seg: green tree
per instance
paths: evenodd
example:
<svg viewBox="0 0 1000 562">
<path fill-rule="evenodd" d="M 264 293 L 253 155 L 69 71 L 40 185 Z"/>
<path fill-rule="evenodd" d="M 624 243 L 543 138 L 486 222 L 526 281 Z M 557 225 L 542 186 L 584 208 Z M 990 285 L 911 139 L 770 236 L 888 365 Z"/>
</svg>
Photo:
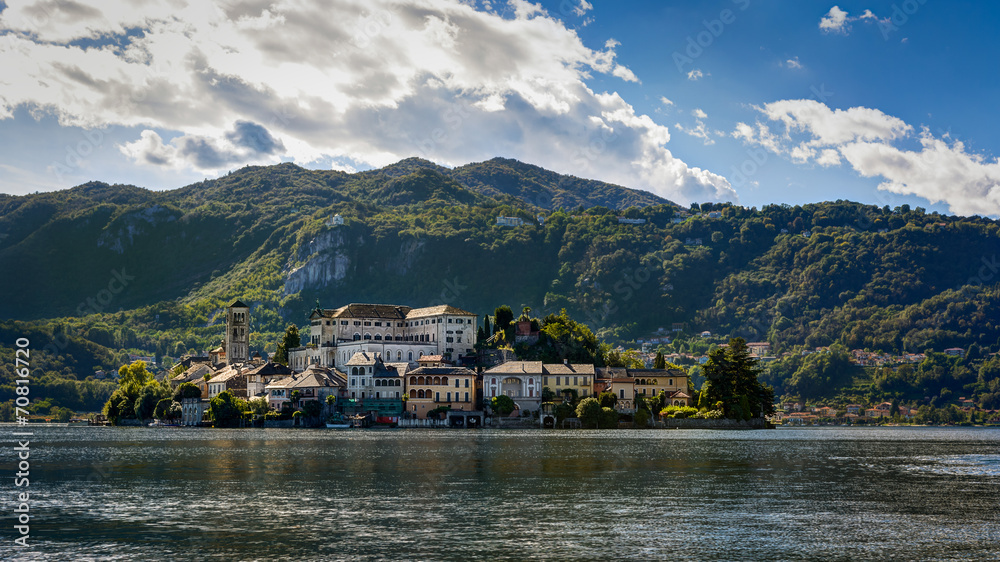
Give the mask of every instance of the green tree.
<svg viewBox="0 0 1000 562">
<path fill-rule="evenodd" d="M 166 419 L 174 402 L 171 398 L 164 398 L 157 402 L 152 415 L 157 419 L 163 420 Z"/>
<path fill-rule="evenodd" d="M 503 305 L 495 309 L 494 320 L 494 332 L 502 332 L 506 333 L 510 327 L 514 319 L 513 311 L 509 305 Z"/>
<path fill-rule="evenodd" d="M 505 395 L 501 395 L 492 398 L 491 403 L 491 407 L 493 411 L 503 416 L 506 416 L 513 412 L 516 406 L 512 398 Z"/>
<path fill-rule="evenodd" d="M 152 417 L 157 404 L 163 398 L 159 385 L 152 384 L 148 384 L 142 387 L 135 401 L 134 409 L 135 417 L 141 420 L 148 419 Z"/>
<path fill-rule="evenodd" d="M 173 394 L 173 400 L 179 402 L 186 398 L 201 398 L 201 389 L 193 383 L 189 382 L 183 382 L 175 390 Z"/>
<path fill-rule="evenodd" d="M 756 360 L 750 353 L 743 338 L 732 338 L 727 348 L 719 348 L 709 353 L 709 360 L 704 367 L 704 374 L 708 383 L 701 389 L 709 403 L 722 402 L 726 417 L 737 419 L 761 416 L 773 413 L 773 390 L 758 381 L 759 368 Z"/>
<path fill-rule="evenodd" d="M 664 356 L 661 351 L 657 351 L 654 361 L 654 369 L 666 369 L 666 361 Z"/>
<path fill-rule="evenodd" d="M 599 394 L 597 399 L 602 407 L 606 407 L 613 408 L 616 406 L 618 398 L 615 394 L 609 391 L 604 391 Z"/>
<path fill-rule="evenodd" d="M 301 346 L 301 339 L 297 325 L 291 324 L 286 329 L 282 340 L 278 345 L 273 360 L 277 363 L 287 366 L 289 361 L 288 353 L 293 349 Z"/>
<path fill-rule="evenodd" d="M 576 411 L 577 418 L 581 419 L 581 423 L 584 428 L 591 427 L 597 429 L 599 426 L 602 409 L 601 402 L 592 397 L 582 399 L 577 406 Z"/>
<path fill-rule="evenodd" d="M 612 408 L 603 407 L 600 416 L 600 428 L 605 429 L 614 429 L 618 427 L 619 414 Z"/>
<path fill-rule="evenodd" d="M 541 396 L 541 402 L 553 402 L 555 394 L 548 386 L 542 387 Z"/>
<path fill-rule="evenodd" d="M 310 417 L 314 418 L 320 416 L 322 411 L 322 405 L 319 401 L 313 400 L 308 400 L 302 404 L 302 411 L 304 415 Z"/>
<path fill-rule="evenodd" d="M 244 412 L 247 409 L 244 401 L 234 396 L 227 390 L 220 393 L 211 399 L 209 409 L 210 414 L 216 428 L 217 427 L 236 427 L 242 419 Z"/>
<path fill-rule="evenodd" d="M 119 368 L 119 386 L 127 396 L 136 396 L 141 388 L 154 380 L 153 375 L 147 370 L 145 361 L 136 361 L 127 366 L 125 365 Z"/>
</svg>

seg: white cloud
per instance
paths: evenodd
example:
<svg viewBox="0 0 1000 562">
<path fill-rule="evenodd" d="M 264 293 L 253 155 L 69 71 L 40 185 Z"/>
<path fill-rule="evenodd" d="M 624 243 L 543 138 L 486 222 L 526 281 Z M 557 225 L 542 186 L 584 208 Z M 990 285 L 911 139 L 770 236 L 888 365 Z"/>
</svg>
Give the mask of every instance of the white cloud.
<svg viewBox="0 0 1000 562">
<path fill-rule="evenodd" d="M 573 13 L 578 16 L 583 16 L 588 11 L 593 9 L 593 5 L 586 0 L 579 0 L 579 4 L 573 7 Z"/>
<path fill-rule="evenodd" d="M 713 145 L 715 142 L 711 135 L 720 135 L 723 133 L 714 132 L 710 131 L 704 121 L 708 116 L 702 109 L 695 109 L 690 113 L 696 118 L 695 126 L 688 128 L 678 123 L 674 125 L 678 130 L 693 137 L 702 139 L 705 145 Z"/>
<path fill-rule="evenodd" d="M 674 102 L 667 98 L 661 95 L 660 99 L 661 103 L 666 107 L 674 106 Z"/>
<path fill-rule="evenodd" d="M 861 16 L 849 17 L 848 13 L 837 6 L 833 6 L 827 14 L 820 20 L 819 27 L 822 32 L 827 33 L 835 33 L 848 34 L 851 29 L 850 22 L 861 21 L 870 24 L 875 24 L 888 29 L 892 28 L 890 18 L 879 18 L 869 9 L 865 9 Z"/>
<path fill-rule="evenodd" d="M 828 33 L 832 32 L 843 33 L 847 32 L 848 13 L 835 5 L 829 11 L 821 20 L 818 27 L 823 31 Z"/>
<path fill-rule="evenodd" d="M 791 69 L 802 69 L 803 67 L 798 58 L 799 57 L 794 57 L 793 59 L 789 59 L 785 61 L 784 65 Z"/>
<path fill-rule="evenodd" d="M 880 177 L 883 181 L 877 186 L 880 190 L 923 197 L 932 203 L 946 202 L 953 213 L 964 214 L 1000 215 L 1000 161 L 968 152 L 963 143 L 956 141 L 949 144 L 947 137 L 938 139 L 925 129 L 918 133 L 908 123 L 875 109 L 859 107 L 836 111 L 815 100 L 781 100 L 756 109 L 766 118 L 766 123 L 758 122 L 756 127 L 739 122 L 731 135 L 746 143 L 759 145 L 775 153 L 784 155 L 798 163 L 813 163 L 823 166 L 836 166 L 845 161 L 863 177 Z M 898 147 L 899 143 L 912 142 L 915 137 L 921 149 L 915 150 Z M 771 131 L 771 125 L 777 125 L 777 132 Z"/>
<path fill-rule="evenodd" d="M 700 79 L 706 75 L 699 69 L 695 69 L 688 72 L 687 76 L 690 81 L 696 81 Z"/>
<path fill-rule="evenodd" d="M 235 0 L 221 5 L 180 0 L 81 4 L 38 0 L 10 5 L 0 15 L 0 54 L 6 65 L 0 84 L 0 119 L 9 117 L 16 107 L 51 113 L 65 126 L 122 125 L 143 131 L 119 150 L 142 165 L 207 170 L 230 168 L 235 161 L 271 161 L 289 157 L 300 163 L 347 159 L 359 167 L 384 165 L 415 154 L 451 166 L 503 154 L 560 171 L 643 188 L 680 201 L 737 199 L 726 178 L 681 162 L 666 148 L 670 130 L 639 114 L 616 93 L 593 92 L 586 83 L 595 72 L 638 83 L 636 74 L 616 61 L 616 40 L 597 50 L 584 45 L 579 35 L 533 2 L 510 0 L 504 17 L 454 0 L 401 3 L 391 0 L 343 0 L 332 18 L 325 3 L 305 0 Z M 230 137 L 240 122 L 255 125 L 275 142 L 266 152 L 236 143 Z M 573 5 L 586 13 L 590 2 Z"/>
</svg>

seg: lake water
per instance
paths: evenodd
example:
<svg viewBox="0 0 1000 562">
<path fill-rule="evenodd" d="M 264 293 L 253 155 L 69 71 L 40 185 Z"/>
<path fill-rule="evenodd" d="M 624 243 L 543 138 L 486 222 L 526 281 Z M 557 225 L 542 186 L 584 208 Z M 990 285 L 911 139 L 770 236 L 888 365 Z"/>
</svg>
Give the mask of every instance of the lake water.
<svg viewBox="0 0 1000 562">
<path fill-rule="evenodd" d="M 169 428 L 35 427 L 31 450 L 31 548 L 13 547 L 11 495 L 5 495 L 0 558 L 30 560 L 291 560 L 300 559 L 515 560 L 538 559 L 903 560 L 1000 558 L 1000 428 L 814 428 L 747 431 L 654 430 L 650 431 L 382 430 L 226 430 Z M 9 492 L 14 471 L 11 426 L 4 426 L 3 477 Z"/>
</svg>

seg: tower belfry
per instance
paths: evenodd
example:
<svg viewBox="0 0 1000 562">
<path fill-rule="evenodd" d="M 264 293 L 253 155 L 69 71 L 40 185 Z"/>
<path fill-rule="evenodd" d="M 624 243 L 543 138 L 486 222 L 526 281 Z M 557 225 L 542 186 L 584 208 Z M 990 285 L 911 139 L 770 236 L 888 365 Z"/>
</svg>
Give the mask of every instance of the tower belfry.
<svg viewBox="0 0 1000 562">
<path fill-rule="evenodd" d="M 249 359 L 249 307 L 237 299 L 227 308 L 226 321 L 226 334 L 225 343 L 226 363 L 230 365 L 238 363 L 247 363 Z"/>
</svg>

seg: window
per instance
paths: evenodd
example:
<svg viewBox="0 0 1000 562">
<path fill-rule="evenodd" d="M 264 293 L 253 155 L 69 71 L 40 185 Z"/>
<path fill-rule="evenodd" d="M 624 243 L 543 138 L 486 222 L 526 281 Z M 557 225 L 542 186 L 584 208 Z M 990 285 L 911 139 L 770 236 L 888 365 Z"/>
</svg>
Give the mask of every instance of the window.
<svg viewBox="0 0 1000 562">
<path fill-rule="evenodd" d="M 448 320 L 448 323 L 452 323 L 452 319 L 450 317 Z"/>
<path fill-rule="evenodd" d="M 382 340 L 382 335 L 380 334 L 376 334 L 374 337 L 375 340 L 380 341 Z"/>
<path fill-rule="evenodd" d="M 460 381 L 461 380 L 457 379 L 455 381 L 455 387 L 458 388 L 460 387 Z"/>
<path fill-rule="evenodd" d="M 447 395 L 447 402 L 451 402 L 451 392 L 448 392 Z"/>
<path fill-rule="evenodd" d="M 624 399 L 625 395 L 625 391 L 624 389 L 620 389 L 620 398 L 623 399 Z"/>
<path fill-rule="evenodd" d="M 469 394 L 467 391 L 465 394 L 465 398 L 464 400 L 465 402 L 469 402 Z"/>
<path fill-rule="evenodd" d="M 573 379 L 573 385 L 576 386 L 578 385 L 578 377 L 574 376 Z"/>
<path fill-rule="evenodd" d="M 364 324 L 364 326 L 371 326 L 371 322 L 369 321 L 365 321 Z"/>
<path fill-rule="evenodd" d="M 453 339 L 455 338 L 448 336 L 450 337 L 446 337 L 446 342 L 453 342 Z"/>
<path fill-rule="evenodd" d="M 462 337 L 460 336 L 459 335 L 456 339 L 456 343 L 461 343 L 462 341 Z"/>
<path fill-rule="evenodd" d="M 372 338 L 371 334 L 370 333 L 366 333 L 363 337 L 364 340 L 371 340 Z"/>
<path fill-rule="evenodd" d="M 465 380 L 465 387 L 468 388 L 469 388 L 470 384 L 470 381 L 467 377 Z"/>
<path fill-rule="evenodd" d="M 361 322 L 359 321 L 354 321 L 354 326 L 361 326 Z"/>
<path fill-rule="evenodd" d="M 673 386 L 674 382 L 673 384 L 673 379 L 669 379 L 669 386 Z"/>
<path fill-rule="evenodd" d="M 356 379 L 351 379 L 351 386 L 356 386 Z"/>
<path fill-rule="evenodd" d="M 436 392 L 435 395 L 435 402 L 439 402 L 440 400 L 440 392 Z"/>
<path fill-rule="evenodd" d="M 361 336 L 359 333 L 355 332 L 353 336 L 353 340 L 356 341 L 357 341 L 361 340 Z"/>
<path fill-rule="evenodd" d="M 401 351 L 397 351 L 397 358 L 396 356 L 397 361 L 401 360 L 402 355 Z"/>
<path fill-rule="evenodd" d="M 348 325 L 348 321 L 344 320 L 342 321 L 340 321 L 340 325 L 344 326 Z"/>
<path fill-rule="evenodd" d="M 376 326 L 382 326 L 382 322 L 378 321 L 373 324 Z"/>
</svg>

